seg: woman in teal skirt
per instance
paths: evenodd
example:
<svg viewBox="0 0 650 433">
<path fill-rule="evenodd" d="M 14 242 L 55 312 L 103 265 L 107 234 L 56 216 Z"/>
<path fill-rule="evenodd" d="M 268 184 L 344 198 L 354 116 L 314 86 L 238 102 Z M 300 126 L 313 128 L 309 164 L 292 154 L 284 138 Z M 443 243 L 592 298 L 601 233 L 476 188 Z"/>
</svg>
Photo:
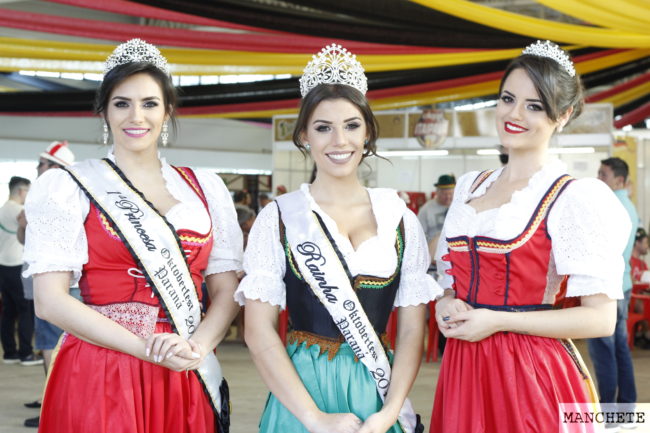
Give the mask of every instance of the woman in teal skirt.
<svg viewBox="0 0 650 433">
<path fill-rule="evenodd" d="M 235 296 L 246 308 L 246 340 L 257 368 L 271 392 L 260 422 L 260 432 L 361 432 L 419 432 L 422 428 L 407 398 L 421 362 L 424 333 L 426 304 L 441 294 L 441 289 L 426 272 L 430 259 L 424 234 L 415 216 L 393 190 L 381 188 L 365 188 L 358 179 L 358 167 L 365 157 L 376 156 L 377 124 L 365 97 L 367 86 L 363 69 L 357 60 L 340 46 L 330 45 L 308 64 L 300 81 L 303 98 L 293 140 L 301 151 L 310 155 L 317 169 L 314 183 L 301 185 L 300 189 L 282 196 L 261 211 L 250 233 L 244 260 L 245 276 Z M 389 316 L 394 307 L 398 308 L 398 330 L 394 356 L 388 351 L 383 338 Z M 286 307 L 289 312 L 291 332 L 285 349 L 277 332 L 278 312 Z"/>
</svg>

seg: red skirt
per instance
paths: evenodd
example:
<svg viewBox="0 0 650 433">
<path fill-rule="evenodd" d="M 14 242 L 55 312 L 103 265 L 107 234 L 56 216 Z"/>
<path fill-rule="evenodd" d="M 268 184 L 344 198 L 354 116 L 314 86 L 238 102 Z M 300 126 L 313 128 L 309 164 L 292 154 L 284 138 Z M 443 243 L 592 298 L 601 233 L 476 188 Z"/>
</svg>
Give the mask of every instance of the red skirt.
<svg viewBox="0 0 650 433">
<path fill-rule="evenodd" d="M 40 433 L 214 433 L 217 429 L 213 410 L 196 375 L 192 372 L 176 372 L 126 354 L 87 343 L 71 335 L 67 335 L 61 345 L 47 383 L 40 420 Z M 157 323 L 156 332 L 172 332 L 169 323 Z"/>
<path fill-rule="evenodd" d="M 456 339 L 448 339 L 443 358 L 434 403 L 430 433 L 510 433 L 533 432 L 548 433 L 561 431 L 572 432 L 593 432 L 593 424 L 561 424 L 560 403 L 592 403 L 597 400 L 589 375 L 577 351 L 570 341 L 510 333 L 497 333 L 479 342 L 472 343 Z"/>
</svg>

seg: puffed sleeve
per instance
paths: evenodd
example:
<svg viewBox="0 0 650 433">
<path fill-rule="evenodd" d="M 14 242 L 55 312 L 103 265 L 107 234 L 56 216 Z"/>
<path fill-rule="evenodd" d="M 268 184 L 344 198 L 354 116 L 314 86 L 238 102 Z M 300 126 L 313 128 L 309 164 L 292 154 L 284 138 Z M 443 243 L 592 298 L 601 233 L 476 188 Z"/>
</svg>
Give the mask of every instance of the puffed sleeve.
<svg viewBox="0 0 650 433">
<path fill-rule="evenodd" d="M 244 266 L 245 276 L 242 280 L 235 294 L 235 299 L 240 305 L 244 305 L 246 299 L 260 300 L 279 307 L 283 310 L 286 304 L 286 288 L 283 280 L 286 267 L 285 255 L 279 234 L 279 218 L 277 205 L 275 202 L 264 207 L 257 217 L 249 235 L 247 247 L 244 256 Z"/>
<path fill-rule="evenodd" d="M 552 242 L 552 250 L 558 275 L 568 275 L 567 296 L 582 296 L 603 293 L 614 300 L 622 298 L 622 284 L 624 268 L 623 252 L 627 242 L 631 228 L 630 218 L 619 200 L 605 184 L 595 179 L 583 179 L 572 182 L 558 198 L 548 217 L 548 229 Z"/>
<path fill-rule="evenodd" d="M 89 211 L 89 200 L 68 173 L 60 169 L 50 169 L 43 174 L 32 184 L 25 203 L 25 210 L 27 221 L 26 237 L 23 260 L 29 265 L 22 275 L 26 277 L 41 273 L 52 272 L 73 271 L 71 285 L 76 285 L 80 278 L 83 265 L 88 262 L 88 250 L 84 223 Z"/>
<path fill-rule="evenodd" d="M 220 177 L 212 172 L 204 171 L 198 171 L 197 177 L 207 199 L 213 228 L 214 242 L 205 272 L 205 276 L 230 271 L 237 271 L 241 270 L 243 250 L 243 238 L 232 199 L 230 194 Z"/>
<path fill-rule="evenodd" d="M 442 295 L 442 289 L 427 272 L 431 261 L 425 236 L 422 228 L 415 214 L 407 209 L 403 216 L 404 226 L 405 246 L 399 286 L 394 304 L 395 307 L 402 307 L 423 304 L 427 303 Z"/>
</svg>

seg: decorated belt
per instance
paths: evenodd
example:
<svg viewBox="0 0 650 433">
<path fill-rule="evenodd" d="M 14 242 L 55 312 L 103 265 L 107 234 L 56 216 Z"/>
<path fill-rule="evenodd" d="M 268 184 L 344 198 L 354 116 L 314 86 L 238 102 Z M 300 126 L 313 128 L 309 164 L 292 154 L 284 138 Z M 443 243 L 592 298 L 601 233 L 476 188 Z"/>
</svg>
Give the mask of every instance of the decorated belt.
<svg viewBox="0 0 650 433">
<path fill-rule="evenodd" d="M 165 318 L 158 318 L 159 311 L 159 307 L 137 302 L 128 302 L 124 303 L 117 303 L 105 305 L 87 305 L 91 308 L 119 324 L 133 333 L 143 338 L 147 338 L 153 334 L 155 330 L 156 322 L 167 321 Z"/>
<path fill-rule="evenodd" d="M 483 304 L 465 301 L 469 305 L 475 308 L 484 308 L 497 311 L 518 312 L 536 311 L 551 310 L 554 306 L 550 304 L 543 304 L 521 305 L 499 305 Z"/>
</svg>

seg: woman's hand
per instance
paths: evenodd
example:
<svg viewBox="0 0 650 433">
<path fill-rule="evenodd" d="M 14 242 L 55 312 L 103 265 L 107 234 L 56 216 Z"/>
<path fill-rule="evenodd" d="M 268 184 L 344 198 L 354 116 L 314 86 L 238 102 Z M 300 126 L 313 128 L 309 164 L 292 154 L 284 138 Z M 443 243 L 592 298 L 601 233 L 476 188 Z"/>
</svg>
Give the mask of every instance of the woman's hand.
<svg viewBox="0 0 650 433">
<path fill-rule="evenodd" d="M 458 327 L 461 323 L 461 321 L 451 319 L 458 313 L 470 311 L 473 309 L 470 305 L 463 301 L 454 297 L 447 295 L 438 300 L 435 307 L 436 311 L 436 319 L 439 329 L 444 336 L 448 338 L 447 332 L 452 329 Z"/>
<path fill-rule="evenodd" d="M 322 412 L 317 413 L 305 426 L 310 433 L 357 433 L 362 425 L 362 421 L 355 415 L 351 413 L 340 413 L 330 414 Z"/>
<path fill-rule="evenodd" d="M 358 433 L 384 433 L 388 431 L 395 423 L 397 421 L 397 417 L 386 413 L 382 411 L 378 411 L 380 412 L 375 413 L 367 418 L 358 431 Z"/>
<path fill-rule="evenodd" d="M 192 366 L 202 359 L 202 354 L 193 350 L 201 347 L 194 342 L 191 343 L 187 340 L 183 339 L 180 335 L 172 333 L 159 333 L 151 335 L 146 341 L 145 346 L 145 357 L 151 362 L 158 363 L 171 369 L 176 370 L 182 370 L 193 369 Z"/>
<path fill-rule="evenodd" d="M 483 308 L 478 308 L 451 314 L 448 322 L 453 326 L 442 333 L 448 338 L 455 338 L 471 342 L 480 341 L 501 330 L 500 312 L 490 310 Z"/>
</svg>

